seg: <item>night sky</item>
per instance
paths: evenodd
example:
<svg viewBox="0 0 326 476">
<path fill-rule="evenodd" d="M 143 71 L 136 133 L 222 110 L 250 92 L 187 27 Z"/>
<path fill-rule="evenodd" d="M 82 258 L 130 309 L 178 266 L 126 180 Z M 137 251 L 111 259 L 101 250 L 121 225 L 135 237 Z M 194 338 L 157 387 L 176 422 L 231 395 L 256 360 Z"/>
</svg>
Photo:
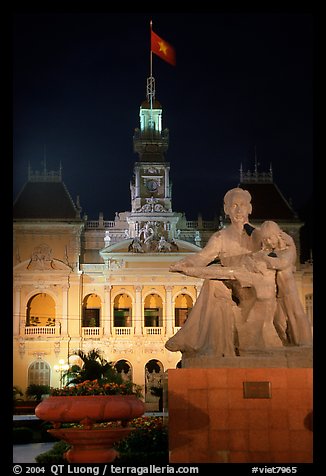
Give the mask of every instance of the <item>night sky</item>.
<svg viewBox="0 0 326 476">
<path fill-rule="evenodd" d="M 170 130 L 170 145 L 165 159 L 172 165 L 170 174 L 173 184 L 173 211 L 185 212 L 188 219 L 196 219 L 198 213 L 208 220 L 219 214 L 223 195 L 228 189 L 238 185 L 240 164 L 244 170 L 254 169 L 255 147 L 259 172 L 267 172 L 272 163 L 274 180 L 285 197 L 291 199 L 295 211 L 306 210 L 311 199 L 313 186 L 313 68 L 314 40 L 313 15 L 300 12 L 245 12 L 139 13 L 96 12 L 91 10 L 80 12 L 15 12 L 13 27 L 13 141 L 14 147 L 13 189 L 15 197 L 26 181 L 29 161 L 33 170 L 42 169 L 45 149 L 47 170 L 58 170 L 61 161 L 63 169 L 63 179 L 73 199 L 79 194 L 83 213 L 95 220 L 102 211 L 106 220 L 113 220 L 116 211 L 127 211 L 131 209 L 129 184 L 137 156 L 133 151 L 133 132 L 139 125 L 139 108 L 146 95 L 146 79 L 149 75 L 150 35 L 149 20 L 153 19 L 153 30 L 176 48 L 176 68 L 153 55 L 153 74 L 156 80 L 156 97 L 163 105 L 163 127 Z"/>
</svg>

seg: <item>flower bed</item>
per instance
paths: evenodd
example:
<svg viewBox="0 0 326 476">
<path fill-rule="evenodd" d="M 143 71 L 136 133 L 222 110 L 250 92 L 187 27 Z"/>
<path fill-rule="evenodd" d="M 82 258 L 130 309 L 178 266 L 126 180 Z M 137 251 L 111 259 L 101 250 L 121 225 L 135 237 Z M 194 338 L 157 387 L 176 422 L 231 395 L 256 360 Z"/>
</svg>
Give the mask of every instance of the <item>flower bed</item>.
<svg viewBox="0 0 326 476">
<path fill-rule="evenodd" d="M 129 381 L 122 383 L 109 382 L 98 380 L 87 380 L 80 383 L 71 386 L 69 385 L 62 388 L 50 388 L 50 396 L 83 396 L 106 395 L 133 395 L 140 396 L 141 392 L 141 387 Z"/>
</svg>

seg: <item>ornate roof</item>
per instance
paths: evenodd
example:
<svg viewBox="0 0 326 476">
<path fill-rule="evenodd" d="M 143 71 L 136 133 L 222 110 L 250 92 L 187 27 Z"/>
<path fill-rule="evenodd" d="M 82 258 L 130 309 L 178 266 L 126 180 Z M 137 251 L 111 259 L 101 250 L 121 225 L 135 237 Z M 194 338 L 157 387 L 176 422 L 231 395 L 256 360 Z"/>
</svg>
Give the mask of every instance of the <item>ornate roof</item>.
<svg viewBox="0 0 326 476">
<path fill-rule="evenodd" d="M 34 219 L 67 220 L 80 220 L 80 207 L 74 203 L 65 185 L 61 179 L 61 174 L 48 173 L 45 171 L 41 174 L 33 174 L 29 173 L 29 179 L 19 194 L 14 203 L 13 210 L 13 219 Z"/>
<path fill-rule="evenodd" d="M 275 183 L 240 183 L 239 187 L 248 191 L 252 197 L 252 206 L 253 210 L 250 219 L 257 220 L 288 220 L 290 221 L 297 220 L 297 215 L 289 203 L 281 193 Z"/>
<path fill-rule="evenodd" d="M 246 190 L 251 194 L 252 200 L 252 206 L 253 210 L 250 216 L 250 220 L 282 220 L 291 222 L 295 221 L 299 221 L 295 211 L 283 195 L 273 180 L 273 174 L 271 164 L 268 172 L 259 172 L 258 168 L 257 157 L 255 160 L 255 167 L 253 173 L 249 170 L 244 174 L 241 164 L 240 171 L 240 182 L 239 187 Z"/>
<path fill-rule="evenodd" d="M 162 109 L 162 105 L 160 103 L 157 99 L 154 99 L 153 105 L 153 109 Z M 141 107 L 143 109 L 149 109 L 151 108 L 148 99 L 147 99 L 142 102 Z"/>
</svg>

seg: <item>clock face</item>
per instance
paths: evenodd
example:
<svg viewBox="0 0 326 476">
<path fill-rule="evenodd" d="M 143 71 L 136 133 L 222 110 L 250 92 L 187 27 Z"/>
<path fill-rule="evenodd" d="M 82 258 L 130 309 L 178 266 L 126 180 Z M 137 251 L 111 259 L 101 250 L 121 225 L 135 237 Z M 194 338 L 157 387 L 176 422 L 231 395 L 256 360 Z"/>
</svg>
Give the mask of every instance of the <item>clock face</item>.
<svg viewBox="0 0 326 476">
<path fill-rule="evenodd" d="M 146 186 L 149 191 L 152 192 L 156 191 L 158 189 L 158 185 L 157 181 L 153 180 L 149 180 L 146 182 Z"/>
</svg>

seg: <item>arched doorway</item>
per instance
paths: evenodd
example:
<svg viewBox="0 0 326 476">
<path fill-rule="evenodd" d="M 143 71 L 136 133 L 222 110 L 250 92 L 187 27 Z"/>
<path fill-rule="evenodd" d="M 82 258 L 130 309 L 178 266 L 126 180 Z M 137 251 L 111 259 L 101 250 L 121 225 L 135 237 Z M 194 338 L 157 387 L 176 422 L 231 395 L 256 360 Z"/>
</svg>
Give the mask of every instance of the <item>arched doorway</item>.
<svg viewBox="0 0 326 476">
<path fill-rule="evenodd" d="M 152 293 L 145 298 L 144 305 L 144 323 L 145 327 L 163 327 L 163 304 L 162 299 L 157 293 Z"/>
<path fill-rule="evenodd" d="M 163 364 L 158 360 L 152 358 L 145 366 L 145 403 L 147 411 L 162 411 L 162 396 L 163 392 L 162 379 L 164 371 Z"/>
<path fill-rule="evenodd" d="M 130 296 L 124 293 L 116 296 L 114 300 L 114 327 L 132 327 L 132 300 Z"/>
<path fill-rule="evenodd" d="M 26 327 L 55 327 L 55 302 L 53 298 L 49 295 L 45 293 L 39 293 L 30 298 L 27 304 L 26 319 Z"/>
<path fill-rule="evenodd" d="M 85 297 L 83 301 L 82 316 L 82 327 L 100 327 L 100 321 L 101 301 L 100 297 L 96 294 L 90 294 Z"/>
<path fill-rule="evenodd" d="M 132 368 L 131 363 L 124 359 L 120 359 L 122 360 L 117 361 L 114 366 L 117 371 L 121 376 L 123 380 L 127 380 L 132 381 L 133 377 L 132 372 Z"/>
<path fill-rule="evenodd" d="M 186 321 L 191 310 L 193 306 L 193 301 L 191 297 L 187 294 L 183 293 L 178 295 L 175 300 L 175 327 L 182 327 L 183 325 Z"/>
</svg>

